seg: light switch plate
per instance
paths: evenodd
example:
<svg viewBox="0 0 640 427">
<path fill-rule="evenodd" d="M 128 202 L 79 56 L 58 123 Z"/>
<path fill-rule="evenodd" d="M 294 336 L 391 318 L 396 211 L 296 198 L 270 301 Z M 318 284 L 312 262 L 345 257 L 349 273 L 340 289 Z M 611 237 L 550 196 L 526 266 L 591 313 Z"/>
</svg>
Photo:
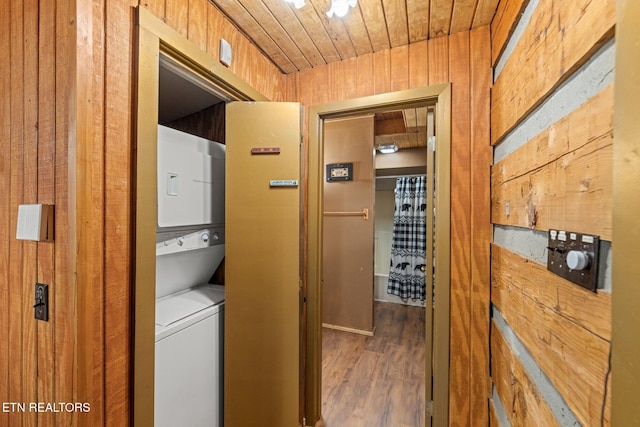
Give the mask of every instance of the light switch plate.
<svg viewBox="0 0 640 427">
<path fill-rule="evenodd" d="M 18 206 L 18 211 L 16 239 L 21 240 L 44 241 L 53 241 L 53 206 L 42 204 L 24 204 Z"/>
</svg>

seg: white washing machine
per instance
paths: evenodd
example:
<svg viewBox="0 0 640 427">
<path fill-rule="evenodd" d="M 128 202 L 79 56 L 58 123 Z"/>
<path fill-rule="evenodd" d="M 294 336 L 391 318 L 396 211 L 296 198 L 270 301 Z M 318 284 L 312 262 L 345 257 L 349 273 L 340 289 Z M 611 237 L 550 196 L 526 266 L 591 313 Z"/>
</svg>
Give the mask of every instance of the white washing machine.
<svg viewBox="0 0 640 427">
<path fill-rule="evenodd" d="M 223 427 L 223 353 L 224 309 L 224 287 L 216 285 L 203 285 L 160 298 L 156 304 L 155 382 L 155 426 Z"/>
<path fill-rule="evenodd" d="M 224 305 L 225 297 L 224 286 L 208 284 L 209 279 L 224 257 L 224 229 L 214 227 L 185 234 L 176 231 L 158 233 L 159 241 L 156 245 L 156 296 L 155 355 L 155 382 L 154 386 L 155 404 L 154 418 L 156 427 L 221 427 L 223 423 L 223 379 Z"/>
</svg>

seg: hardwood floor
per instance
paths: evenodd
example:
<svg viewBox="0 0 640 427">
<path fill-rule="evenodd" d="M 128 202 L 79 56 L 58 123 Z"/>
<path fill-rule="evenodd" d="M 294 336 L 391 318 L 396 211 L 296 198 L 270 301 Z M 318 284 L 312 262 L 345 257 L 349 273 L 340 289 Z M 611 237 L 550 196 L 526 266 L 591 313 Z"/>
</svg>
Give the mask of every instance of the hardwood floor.
<svg viewBox="0 0 640 427">
<path fill-rule="evenodd" d="M 425 411 L 424 405 L 425 373 L 424 308 L 375 301 L 374 311 L 376 331 L 373 337 L 323 328 L 323 360 L 322 411 L 325 427 L 424 427 Z"/>
</svg>

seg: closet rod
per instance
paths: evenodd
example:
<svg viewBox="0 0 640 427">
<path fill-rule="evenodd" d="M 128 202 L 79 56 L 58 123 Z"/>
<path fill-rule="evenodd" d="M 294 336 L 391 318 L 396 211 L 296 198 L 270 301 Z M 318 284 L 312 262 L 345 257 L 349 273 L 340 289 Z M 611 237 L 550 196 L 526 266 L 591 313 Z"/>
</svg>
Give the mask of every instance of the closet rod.
<svg viewBox="0 0 640 427">
<path fill-rule="evenodd" d="M 415 177 L 426 176 L 426 173 L 422 174 L 417 174 L 397 175 L 390 175 L 380 176 L 376 176 L 375 179 L 395 178 L 404 177 Z"/>
</svg>

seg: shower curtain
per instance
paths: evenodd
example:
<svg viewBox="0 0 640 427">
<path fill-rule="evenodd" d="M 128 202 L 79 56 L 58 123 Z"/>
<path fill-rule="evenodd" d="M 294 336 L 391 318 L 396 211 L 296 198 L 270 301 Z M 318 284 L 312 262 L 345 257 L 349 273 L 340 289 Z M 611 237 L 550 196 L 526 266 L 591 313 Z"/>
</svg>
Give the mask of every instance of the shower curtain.
<svg viewBox="0 0 640 427">
<path fill-rule="evenodd" d="M 413 299 L 424 302 L 426 298 L 425 284 L 426 246 L 426 197 L 427 189 L 425 176 L 417 177 L 400 177 L 396 179 L 395 198 L 395 207 L 390 268 L 387 293 L 399 296 L 403 300 Z"/>
</svg>

